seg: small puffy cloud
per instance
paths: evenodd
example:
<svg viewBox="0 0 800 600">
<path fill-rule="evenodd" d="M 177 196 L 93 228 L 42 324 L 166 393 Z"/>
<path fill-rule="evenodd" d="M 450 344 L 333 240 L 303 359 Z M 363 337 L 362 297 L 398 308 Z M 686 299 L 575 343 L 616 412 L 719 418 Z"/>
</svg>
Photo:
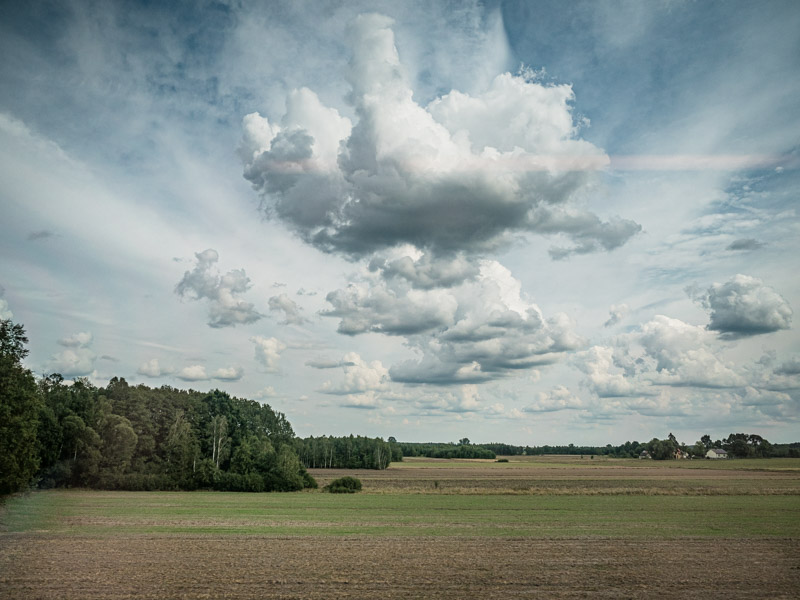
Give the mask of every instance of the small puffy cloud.
<svg viewBox="0 0 800 600">
<path fill-rule="evenodd" d="M 76 348 L 87 347 L 93 342 L 93 335 L 89 332 L 80 332 L 69 337 L 58 340 L 58 343 L 63 346 Z"/>
<path fill-rule="evenodd" d="M 138 374 L 153 378 L 160 377 L 166 375 L 172 374 L 175 370 L 171 367 L 162 366 L 156 358 L 153 358 L 141 364 L 137 371 Z"/>
<path fill-rule="evenodd" d="M 723 339 L 734 339 L 768 333 L 791 328 L 792 310 L 788 303 L 780 294 L 757 278 L 738 274 L 725 283 L 714 283 L 703 293 L 688 292 L 710 312 L 709 330 L 717 331 Z"/>
<path fill-rule="evenodd" d="M 281 294 L 269 298 L 268 304 L 271 311 L 282 312 L 284 316 L 283 324 L 293 324 L 300 325 L 308 321 L 300 314 L 300 307 L 285 294 Z"/>
<path fill-rule="evenodd" d="M 623 303 L 619 305 L 612 305 L 609 310 L 609 319 L 604 323 L 604 327 L 611 327 L 617 324 L 628 314 L 630 309 L 628 305 Z"/>
<path fill-rule="evenodd" d="M 359 257 L 408 243 L 438 255 L 479 252 L 505 242 L 516 233 L 563 234 L 574 245 L 555 251 L 556 257 L 616 248 L 641 229 L 638 224 L 620 218 L 605 222 L 576 205 L 592 184 L 594 173 L 609 163 L 608 157 L 598 148 L 578 136 L 579 130 L 572 113 L 573 90 L 570 85 L 545 85 L 525 74 L 499 74 L 482 92 L 470 95 L 454 90 L 424 106 L 417 103 L 397 52 L 391 20 L 378 14 L 360 15 L 349 29 L 348 40 L 353 52 L 347 79 L 351 89 L 349 99 L 359 120 L 354 124 L 321 102 L 313 91 L 303 88 L 289 93 L 285 114 L 277 123 L 254 113 L 244 117 L 240 153 L 245 177 L 261 195 L 264 212 L 282 221 L 305 241 L 325 251 Z M 409 273 L 419 286 L 426 286 L 426 273 Z M 402 273 L 406 265 L 394 265 Z"/>
<path fill-rule="evenodd" d="M 342 407 L 372 410 L 380 407 L 380 396 L 374 391 L 369 391 L 359 394 L 349 394 L 341 404 Z"/>
<path fill-rule="evenodd" d="M 214 379 L 226 381 L 236 381 L 242 378 L 244 372 L 242 368 L 237 366 L 237 367 L 220 368 L 210 375 Z"/>
<path fill-rule="evenodd" d="M 277 395 L 274 387 L 270 386 L 266 386 L 254 394 L 254 399 L 262 399 L 275 397 Z"/>
<path fill-rule="evenodd" d="M 66 377 L 73 376 L 89 376 L 94 370 L 94 364 L 97 356 L 87 348 L 77 348 L 75 349 L 68 349 L 56 354 L 52 357 L 48 365 L 48 370 L 53 373 L 58 373 Z"/>
<path fill-rule="evenodd" d="M 220 257 L 214 249 L 208 249 L 195 255 L 197 263 L 192 271 L 186 271 L 174 290 L 181 297 L 187 297 L 199 300 L 206 299 L 209 304 L 208 325 L 215 328 L 226 327 L 255 322 L 263 316 L 251 304 L 238 298 L 250 288 L 250 281 L 243 269 L 233 270 L 224 275 L 220 275 L 214 266 Z"/>
<path fill-rule="evenodd" d="M 759 249 L 764 246 L 764 243 L 752 238 L 743 238 L 732 241 L 727 247 L 726 250 L 731 251 L 751 251 Z"/>
<path fill-rule="evenodd" d="M 365 362 L 357 353 L 352 352 L 345 355 L 341 362 L 344 378 L 340 383 L 335 384 L 330 381 L 324 383 L 321 390 L 323 393 L 340 395 L 357 394 L 362 394 L 366 392 L 386 389 L 389 382 L 388 370 L 378 361 Z"/>
<path fill-rule="evenodd" d="M 524 412 L 534 413 L 547 412 L 552 412 L 564 410 L 578 410 L 586 407 L 583 401 L 564 386 L 556 386 L 548 392 L 538 392 L 535 396 L 534 402 L 524 408 Z"/>
<path fill-rule="evenodd" d="M 93 373 L 97 355 L 90 349 L 93 339 L 91 332 L 80 332 L 66 338 L 59 339 L 58 343 L 66 349 L 52 356 L 47 366 L 48 370 L 52 373 L 58 373 L 66 377 L 76 377 L 87 376 Z"/>
<path fill-rule="evenodd" d="M 287 345 L 273 337 L 267 338 L 260 336 L 250 337 L 250 341 L 254 344 L 256 360 L 261 364 L 266 372 L 271 373 L 275 373 L 279 371 L 278 364 L 281 352 L 286 349 Z"/>
<path fill-rule="evenodd" d="M 191 365 L 180 370 L 176 375 L 177 378 L 186 381 L 204 381 L 209 379 L 204 366 L 200 365 Z"/>
</svg>

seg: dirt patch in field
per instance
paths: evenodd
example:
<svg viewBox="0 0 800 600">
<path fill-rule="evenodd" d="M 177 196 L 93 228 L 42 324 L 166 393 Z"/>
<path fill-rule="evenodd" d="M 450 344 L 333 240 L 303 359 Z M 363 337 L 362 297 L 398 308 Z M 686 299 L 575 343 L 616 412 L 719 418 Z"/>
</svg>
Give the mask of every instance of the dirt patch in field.
<svg viewBox="0 0 800 600">
<path fill-rule="evenodd" d="M 117 536 L 113 538 L 73 537 L 26 534 L 1 534 L 0 539 L 0 598 L 80 599 L 169 598 L 312 598 L 575 598 L 579 597 L 644 598 L 664 596 L 683 598 L 797 598 L 800 593 L 800 542 L 796 540 L 708 540 L 650 541 L 579 539 L 568 540 L 413 538 L 342 538 L 310 537 L 284 538 L 245 536 Z"/>
</svg>

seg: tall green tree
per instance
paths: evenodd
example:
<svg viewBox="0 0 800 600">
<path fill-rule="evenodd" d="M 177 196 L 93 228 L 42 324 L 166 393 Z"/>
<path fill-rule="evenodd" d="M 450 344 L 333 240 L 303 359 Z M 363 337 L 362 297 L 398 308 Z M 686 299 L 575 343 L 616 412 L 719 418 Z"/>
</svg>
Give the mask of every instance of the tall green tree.
<svg viewBox="0 0 800 600">
<path fill-rule="evenodd" d="M 39 446 L 37 440 L 37 433 L 42 405 L 35 379 L 30 371 L 22 366 L 22 361 L 29 353 L 25 346 L 28 342 L 23 326 L 7 320 L 0 320 L 0 495 L 10 494 L 25 488 L 31 481 L 39 466 Z"/>
</svg>

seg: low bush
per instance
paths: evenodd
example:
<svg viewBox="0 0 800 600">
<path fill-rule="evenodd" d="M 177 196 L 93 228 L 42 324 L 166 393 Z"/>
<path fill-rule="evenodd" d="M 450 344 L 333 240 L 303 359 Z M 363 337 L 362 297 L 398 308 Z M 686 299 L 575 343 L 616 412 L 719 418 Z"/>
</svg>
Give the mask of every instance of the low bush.
<svg viewBox="0 0 800 600">
<path fill-rule="evenodd" d="M 346 476 L 335 480 L 330 483 L 323 488 L 326 491 L 330 493 L 354 493 L 362 489 L 362 482 L 358 479 L 350 476 Z"/>
</svg>

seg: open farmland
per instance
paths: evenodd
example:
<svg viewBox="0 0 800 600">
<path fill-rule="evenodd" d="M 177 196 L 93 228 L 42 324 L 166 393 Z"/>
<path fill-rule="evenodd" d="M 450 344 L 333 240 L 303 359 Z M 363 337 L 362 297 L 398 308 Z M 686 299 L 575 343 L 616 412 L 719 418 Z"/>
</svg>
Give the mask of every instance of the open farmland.
<svg viewBox="0 0 800 600">
<path fill-rule="evenodd" d="M 684 598 L 800 597 L 800 460 L 664 463 L 550 457 L 495 462 L 411 460 L 386 470 L 357 472 L 365 491 L 355 495 L 332 495 L 319 492 L 268 494 L 61 491 L 41 492 L 11 499 L 4 508 L 0 538 L 0 598 L 241 598 L 586 597 L 648 597 L 669 593 Z M 341 474 L 334 471 L 314 471 L 321 484 Z"/>
</svg>

